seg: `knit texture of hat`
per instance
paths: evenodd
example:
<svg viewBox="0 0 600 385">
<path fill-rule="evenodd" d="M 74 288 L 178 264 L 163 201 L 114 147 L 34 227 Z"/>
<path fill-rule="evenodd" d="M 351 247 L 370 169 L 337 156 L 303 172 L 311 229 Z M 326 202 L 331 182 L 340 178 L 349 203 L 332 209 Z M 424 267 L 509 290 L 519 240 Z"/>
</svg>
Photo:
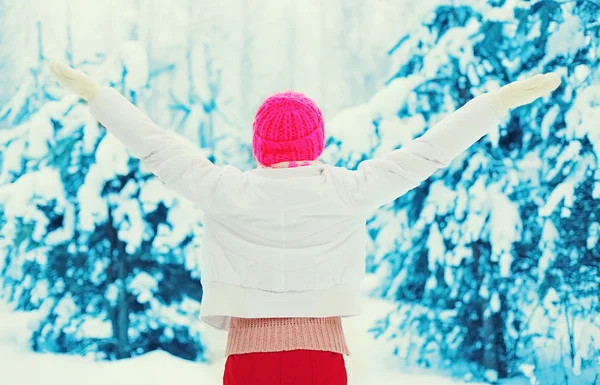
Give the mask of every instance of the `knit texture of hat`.
<svg viewBox="0 0 600 385">
<path fill-rule="evenodd" d="M 301 93 L 288 91 L 276 94 L 266 99 L 260 107 L 257 112 L 253 126 L 253 152 L 260 165 L 268 166 L 282 162 L 297 161 L 312 161 L 316 159 L 322 154 L 324 147 L 324 124 L 321 111 L 313 101 Z"/>
</svg>

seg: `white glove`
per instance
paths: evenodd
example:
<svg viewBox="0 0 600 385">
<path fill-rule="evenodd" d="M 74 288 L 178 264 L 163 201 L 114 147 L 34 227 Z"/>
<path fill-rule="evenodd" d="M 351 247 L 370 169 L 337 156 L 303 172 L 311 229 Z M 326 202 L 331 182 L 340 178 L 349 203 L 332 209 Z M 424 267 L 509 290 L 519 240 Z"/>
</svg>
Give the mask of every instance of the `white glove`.
<svg viewBox="0 0 600 385">
<path fill-rule="evenodd" d="M 55 79 L 63 86 L 69 89 L 87 102 L 91 102 L 99 93 L 102 87 L 95 81 L 84 73 L 77 71 L 60 61 L 52 60 L 49 64 L 50 71 Z"/>
<path fill-rule="evenodd" d="M 547 74 L 539 74 L 527 79 L 514 82 L 500 88 L 485 95 L 487 101 L 498 116 L 503 116 L 507 114 L 509 110 L 532 102 L 538 98 L 547 95 L 556 89 L 561 83 L 561 79 L 559 75 L 555 73 L 549 73 Z"/>
</svg>

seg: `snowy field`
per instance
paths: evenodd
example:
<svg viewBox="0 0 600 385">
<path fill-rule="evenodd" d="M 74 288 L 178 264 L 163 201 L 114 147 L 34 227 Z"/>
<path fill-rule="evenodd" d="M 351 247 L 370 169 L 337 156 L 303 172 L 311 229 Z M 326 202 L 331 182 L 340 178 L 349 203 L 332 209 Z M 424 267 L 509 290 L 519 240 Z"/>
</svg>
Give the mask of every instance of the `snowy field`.
<svg viewBox="0 0 600 385">
<path fill-rule="evenodd" d="M 2 327 L 2 343 L 0 347 L 0 371 L 2 375 L 0 385 L 150 385 L 176 384 L 181 385 L 221 384 L 225 358 L 218 358 L 223 353 L 226 334 L 218 331 L 209 335 L 208 346 L 219 347 L 212 352 L 216 359 L 210 364 L 196 363 L 183 360 L 163 352 L 152 352 L 136 358 L 112 362 L 96 362 L 80 357 L 33 353 L 20 344 L 14 342 L 14 334 L 23 327 L 23 320 L 16 314 L 3 314 L 0 323 Z M 382 341 L 376 341 L 368 334 L 367 329 L 377 314 L 384 312 L 389 305 L 384 302 L 372 300 L 365 304 L 366 315 L 345 321 L 344 325 L 352 355 L 346 359 L 350 385 L 376 384 L 381 385 L 414 384 L 456 385 L 464 383 L 439 376 L 424 374 L 412 374 L 394 367 L 394 361 Z"/>
<path fill-rule="evenodd" d="M 206 342 L 210 350 L 211 364 L 188 362 L 160 351 L 152 352 L 136 358 L 112 362 L 97 362 L 77 356 L 70 356 L 32 353 L 26 346 L 27 324 L 31 316 L 26 313 L 13 313 L 4 308 L 0 314 L 0 385 L 155 385 L 172 384 L 185 385 L 220 384 L 225 362 L 223 355 L 226 339 L 226 333 L 216 330 L 206 334 Z M 416 384 L 456 385 L 465 383 L 436 375 L 415 372 L 397 365 L 389 347 L 384 341 L 374 340 L 368 331 L 369 327 L 391 309 L 391 305 L 385 301 L 370 299 L 365 301 L 364 314 L 344 321 L 344 327 L 352 355 L 346 358 L 349 380 L 348 385 L 360 385 L 375 384 L 379 385 Z M 526 384 L 525 380 L 509 384 Z M 482 383 L 469 383 L 475 385 Z"/>
</svg>

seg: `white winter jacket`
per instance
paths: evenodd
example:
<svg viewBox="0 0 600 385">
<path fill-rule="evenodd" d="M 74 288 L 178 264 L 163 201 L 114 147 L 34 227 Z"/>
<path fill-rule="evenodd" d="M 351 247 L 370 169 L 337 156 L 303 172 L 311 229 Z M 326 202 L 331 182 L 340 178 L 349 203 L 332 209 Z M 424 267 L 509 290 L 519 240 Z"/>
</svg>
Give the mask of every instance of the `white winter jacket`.
<svg viewBox="0 0 600 385">
<path fill-rule="evenodd" d="M 500 122 L 483 95 L 471 101 L 406 146 L 378 159 L 363 161 L 355 171 L 323 164 L 288 169 L 258 169 L 246 172 L 230 166 L 218 167 L 202 156 L 200 152 L 167 131 L 162 130 L 114 89 L 105 88 L 90 104 L 93 115 L 164 183 L 182 196 L 196 203 L 205 211 L 202 274 L 203 294 L 201 319 L 219 329 L 228 329 L 230 317 L 260 318 L 275 317 L 321 317 L 358 315 L 360 311 L 360 285 L 365 272 L 366 220 L 377 208 L 392 201 L 415 187 L 466 149 Z"/>
</svg>

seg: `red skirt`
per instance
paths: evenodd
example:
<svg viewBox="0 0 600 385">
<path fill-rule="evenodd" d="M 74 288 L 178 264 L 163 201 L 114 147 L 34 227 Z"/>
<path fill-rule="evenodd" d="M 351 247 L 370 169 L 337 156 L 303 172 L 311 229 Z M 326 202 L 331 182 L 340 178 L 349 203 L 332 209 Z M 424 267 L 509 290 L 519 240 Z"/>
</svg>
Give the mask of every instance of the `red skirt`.
<svg viewBox="0 0 600 385">
<path fill-rule="evenodd" d="M 292 351 L 242 354 L 230 355 L 227 359 L 223 381 L 223 385 L 347 385 L 347 375 L 343 354 L 329 352 L 309 350 L 294 350 Z"/>
</svg>

